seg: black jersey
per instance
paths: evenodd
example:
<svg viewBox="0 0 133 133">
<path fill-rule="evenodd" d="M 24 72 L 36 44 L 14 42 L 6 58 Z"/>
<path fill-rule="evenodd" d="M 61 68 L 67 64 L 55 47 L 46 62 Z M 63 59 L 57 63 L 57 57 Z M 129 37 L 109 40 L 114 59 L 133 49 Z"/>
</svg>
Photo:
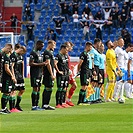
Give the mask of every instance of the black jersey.
<svg viewBox="0 0 133 133">
<path fill-rule="evenodd" d="M 50 64 L 52 69 L 53 74 L 54 72 L 54 58 L 53 51 L 48 50 L 50 51 L 46 50 L 45 50 L 43 54 L 43 62 L 47 61 L 45 60 L 50 60 Z M 43 73 L 44 71 L 44 75 L 47 74 L 45 75 L 50 75 L 49 70 L 48 71 L 47 66 L 44 66 Z"/>
<path fill-rule="evenodd" d="M 68 75 L 69 73 L 68 59 L 68 55 L 64 55 L 60 53 L 59 52 L 56 56 L 55 60 L 59 61 L 58 62 L 57 64 L 59 71 L 63 71 L 64 75 Z"/>
<path fill-rule="evenodd" d="M 35 63 L 42 63 L 43 61 L 43 57 L 40 52 L 41 51 L 37 51 L 33 50 L 32 52 L 31 50 L 30 57 L 30 61 L 33 61 Z M 42 75 L 42 66 L 30 66 L 30 75 L 33 77 L 41 77 Z"/>
<path fill-rule="evenodd" d="M 15 76 L 17 79 L 20 78 L 23 78 L 23 64 L 22 66 L 23 60 L 23 56 L 20 55 L 15 52 L 13 52 L 10 56 L 10 58 L 12 62 L 13 64 L 14 62 L 14 70 Z M 18 77 L 18 78 L 17 78 L 17 77 Z"/>
<path fill-rule="evenodd" d="M 0 78 L 2 75 L 2 62 L 3 62 L 2 60 L 3 56 L 2 58 L 3 54 L 2 50 L 0 50 Z"/>
<path fill-rule="evenodd" d="M 86 51 L 82 52 L 80 55 L 80 59 L 84 61 L 83 62 L 81 66 L 81 72 L 85 72 L 84 73 L 88 72 L 89 68 L 88 65 L 89 67 L 89 57 Z"/>
<path fill-rule="evenodd" d="M 3 57 L 3 61 L 2 65 L 3 63 L 2 68 L 2 79 L 6 80 L 4 79 L 10 80 L 11 78 L 11 76 L 6 72 L 5 68 L 5 64 L 9 65 L 9 69 L 11 70 L 11 64 L 12 66 L 11 62 L 12 63 L 10 59 L 10 56 L 6 54 L 4 54 Z"/>
</svg>

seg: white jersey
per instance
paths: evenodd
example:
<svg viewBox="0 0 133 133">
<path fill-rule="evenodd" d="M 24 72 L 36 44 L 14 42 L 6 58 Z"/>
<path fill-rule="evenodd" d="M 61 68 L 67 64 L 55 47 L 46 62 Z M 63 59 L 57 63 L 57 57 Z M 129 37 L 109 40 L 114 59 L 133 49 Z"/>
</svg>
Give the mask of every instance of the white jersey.
<svg viewBox="0 0 133 133">
<path fill-rule="evenodd" d="M 124 69 L 124 50 L 118 46 L 117 46 L 115 50 L 116 57 L 118 66 L 123 69 Z"/>
<path fill-rule="evenodd" d="M 131 59 L 130 70 L 133 71 L 133 52 L 129 52 L 128 55 L 130 61 Z"/>
<path fill-rule="evenodd" d="M 128 68 L 127 69 L 128 63 L 128 58 L 129 60 L 128 54 L 124 49 L 124 69 L 127 70 Z"/>
</svg>

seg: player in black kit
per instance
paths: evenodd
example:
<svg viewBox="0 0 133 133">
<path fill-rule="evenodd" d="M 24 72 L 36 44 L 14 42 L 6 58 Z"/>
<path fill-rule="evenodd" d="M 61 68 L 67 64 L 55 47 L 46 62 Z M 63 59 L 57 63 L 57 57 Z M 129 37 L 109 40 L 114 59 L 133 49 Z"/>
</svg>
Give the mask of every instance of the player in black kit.
<svg viewBox="0 0 133 133">
<path fill-rule="evenodd" d="M 6 49 L 3 54 L 2 57 L 2 82 L 1 80 L 2 84 L 2 89 L 1 91 L 3 94 L 1 98 L 1 103 L 2 111 L 1 109 L 0 113 L 5 114 L 11 113 L 10 112 L 7 108 L 6 106 L 9 98 L 9 96 L 12 90 L 12 82 L 16 83 L 16 80 L 14 76 L 11 71 L 11 65 L 10 54 L 12 50 L 12 44 L 6 44 L 5 49 Z"/>
<path fill-rule="evenodd" d="M 43 54 L 43 62 L 47 62 L 47 65 L 43 67 L 43 75 L 44 73 L 43 79 L 44 89 L 42 96 L 42 108 L 46 110 L 55 110 L 55 108 L 49 105 L 50 100 L 52 92 L 52 89 L 54 85 L 54 78 L 55 80 L 54 71 L 54 54 L 53 56 L 54 49 L 56 46 L 56 42 L 52 40 L 49 40 L 48 43 L 47 47 Z"/>
<path fill-rule="evenodd" d="M 21 46 L 20 44 L 16 44 L 15 46 L 15 50 L 10 56 L 10 58 L 12 62 L 12 72 L 14 75 L 17 81 L 17 82 L 14 87 L 14 90 L 13 92 L 12 90 L 9 101 L 10 109 L 11 112 L 16 112 L 23 111 L 20 106 L 21 98 L 22 98 L 22 94 L 23 94 L 25 90 L 24 79 L 24 64 L 23 57 L 22 55 L 26 53 L 26 49 L 25 46 Z M 16 92 L 15 90 L 18 90 L 19 92 L 17 98 L 16 107 L 15 104 L 15 100 Z"/>
<path fill-rule="evenodd" d="M 88 53 L 92 48 L 92 43 L 88 42 L 87 41 L 85 45 L 85 49 L 80 55 L 80 59 L 78 65 L 78 71 L 77 69 L 78 73 L 80 70 L 80 80 L 81 86 L 82 86 L 80 90 L 79 95 L 78 103 L 76 104 L 81 105 L 84 103 L 84 100 L 86 96 L 86 90 L 89 83 L 89 75 L 90 77 L 89 70 L 89 66 L 88 68 L 89 64 L 89 57 Z"/>
<path fill-rule="evenodd" d="M 55 68 L 57 72 L 56 72 L 57 88 L 58 88 L 56 92 L 56 108 L 63 108 L 67 106 L 63 106 L 63 102 L 65 102 L 66 92 L 66 88 L 68 88 L 69 73 L 68 60 L 68 48 L 64 43 L 62 46 L 61 44 L 60 52 L 56 55 L 55 60 Z"/>
<path fill-rule="evenodd" d="M 32 103 L 32 110 L 40 110 L 39 106 L 38 106 L 40 94 L 40 90 L 42 75 L 42 67 L 47 64 L 44 62 L 43 61 L 43 57 L 40 52 L 44 46 L 44 43 L 43 42 L 39 40 L 38 42 L 37 40 L 37 42 L 34 49 L 31 51 L 30 55 L 30 59 L 29 63 L 30 67 L 30 77 L 31 87 L 33 87 L 33 90 L 31 95 Z"/>
</svg>

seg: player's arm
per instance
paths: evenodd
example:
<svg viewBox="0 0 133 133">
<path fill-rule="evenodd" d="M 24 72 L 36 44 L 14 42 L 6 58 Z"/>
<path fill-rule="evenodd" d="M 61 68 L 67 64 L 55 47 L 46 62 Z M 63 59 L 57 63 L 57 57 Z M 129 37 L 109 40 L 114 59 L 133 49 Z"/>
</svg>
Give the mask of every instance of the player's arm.
<svg viewBox="0 0 133 133">
<path fill-rule="evenodd" d="M 54 66 L 57 72 L 58 73 L 62 75 L 63 75 L 63 72 L 59 70 L 57 65 L 58 61 L 58 60 L 55 59 L 54 64 Z"/>
<path fill-rule="evenodd" d="M 55 79 L 55 77 L 53 73 L 52 68 L 50 62 L 50 60 L 49 59 L 45 60 L 47 61 L 47 65 L 46 65 L 49 72 L 53 80 Z"/>
<path fill-rule="evenodd" d="M 24 78 L 24 61 L 22 61 L 22 72 Z"/>
<path fill-rule="evenodd" d="M 129 58 L 128 62 L 127 66 L 128 64 L 128 77 L 130 77 L 130 69 L 131 61 L 133 61 Z"/>
<path fill-rule="evenodd" d="M 81 66 L 83 62 L 82 58 L 81 60 L 80 58 L 77 68 L 77 72 L 79 72 L 81 68 Z"/>
</svg>

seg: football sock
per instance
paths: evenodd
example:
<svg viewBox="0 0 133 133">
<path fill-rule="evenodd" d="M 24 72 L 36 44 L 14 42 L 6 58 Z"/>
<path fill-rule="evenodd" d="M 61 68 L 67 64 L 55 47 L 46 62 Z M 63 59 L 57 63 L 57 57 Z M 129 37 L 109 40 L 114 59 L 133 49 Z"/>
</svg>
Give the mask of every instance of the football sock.
<svg viewBox="0 0 133 133">
<path fill-rule="evenodd" d="M 9 99 L 9 107 L 11 111 L 14 107 L 15 109 L 15 96 L 10 96 Z"/>
<path fill-rule="evenodd" d="M 126 84 L 124 85 L 126 97 L 128 97 L 129 99 L 130 95 L 131 84 L 127 82 L 128 83 L 124 83 Z"/>
<path fill-rule="evenodd" d="M 106 100 L 107 100 L 112 97 L 110 97 L 112 93 L 112 88 L 114 87 L 114 83 L 110 82 L 109 81 L 108 86 L 106 96 Z"/>
<path fill-rule="evenodd" d="M 17 106 L 18 108 L 21 101 L 22 97 L 21 96 L 17 96 L 16 108 Z"/>
<path fill-rule="evenodd" d="M 37 96 L 36 105 L 37 107 L 39 102 L 40 96 L 40 92 L 41 91 L 37 92 Z"/>
<path fill-rule="evenodd" d="M 62 99 L 62 103 L 65 103 L 66 99 L 66 90 L 63 90 L 61 94 L 62 96 L 61 95 Z"/>
<path fill-rule="evenodd" d="M 76 88 L 72 86 L 69 91 L 68 98 L 71 99 L 73 95 Z"/>
<path fill-rule="evenodd" d="M 81 89 L 80 88 L 79 95 L 78 104 L 81 103 L 85 102 L 84 101 L 84 95 L 85 91 Z"/>
<path fill-rule="evenodd" d="M 31 96 L 32 102 L 32 106 L 36 106 L 37 96 L 37 92 L 33 91 L 32 92 Z"/>
<path fill-rule="evenodd" d="M 61 99 L 61 94 L 62 88 L 58 88 L 58 90 L 56 92 L 56 105 L 61 104 L 62 106 L 62 100 L 61 102 L 62 97 Z"/>
<path fill-rule="evenodd" d="M 42 106 L 45 105 L 49 105 L 50 100 L 52 92 L 52 88 L 47 88 L 49 89 L 44 89 L 42 96 Z"/>
<path fill-rule="evenodd" d="M 5 94 L 3 94 L 1 98 L 1 108 L 4 109 L 5 109 L 6 106 L 9 99 L 9 96 Z"/>
</svg>

